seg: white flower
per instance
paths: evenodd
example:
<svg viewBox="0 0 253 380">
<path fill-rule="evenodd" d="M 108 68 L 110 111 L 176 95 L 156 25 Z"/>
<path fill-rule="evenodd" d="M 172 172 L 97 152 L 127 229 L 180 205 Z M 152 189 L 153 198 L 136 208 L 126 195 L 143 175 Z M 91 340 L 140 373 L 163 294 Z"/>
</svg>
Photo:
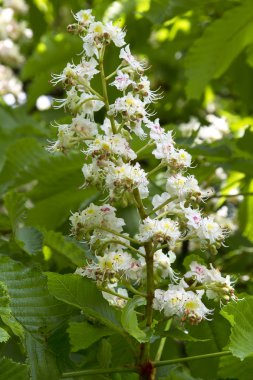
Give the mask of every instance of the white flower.
<svg viewBox="0 0 253 380">
<path fill-rule="evenodd" d="M 146 125 L 150 130 L 150 138 L 155 141 L 161 141 L 165 139 L 166 132 L 165 131 L 160 125 L 159 119 L 158 118 L 154 120 L 156 121 L 149 121 L 149 119 L 146 123 Z M 171 137 L 171 141 L 170 139 L 170 135 L 167 135 L 167 139 L 169 139 L 169 141 L 167 142 L 171 143 L 172 146 L 174 143 Z"/>
<path fill-rule="evenodd" d="M 0 90 L 0 95 L 13 94 L 13 95 L 18 97 L 22 92 L 22 84 L 20 80 L 16 77 L 14 73 L 10 68 L 0 64 L 0 81 L 1 85 Z"/>
<path fill-rule="evenodd" d="M 134 160 L 137 157 L 134 151 L 130 147 L 126 139 L 120 134 L 112 134 L 111 128 L 106 129 L 103 125 L 102 128 L 105 128 L 107 135 L 104 136 L 98 135 L 96 139 L 90 143 L 85 153 L 89 155 L 96 156 L 101 156 L 105 159 L 106 158 L 110 159 L 114 155 L 130 160 Z"/>
<path fill-rule="evenodd" d="M 82 172 L 85 180 L 84 188 L 85 187 L 92 185 L 98 186 L 102 186 L 102 181 L 103 183 L 104 176 L 102 168 L 98 166 L 98 164 L 97 160 L 92 160 L 91 164 L 84 164 L 82 168 Z"/>
<path fill-rule="evenodd" d="M 85 26 L 87 26 L 93 22 L 94 20 L 94 16 L 92 14 L 92 10 L 90 9 L 86 10 L 81 10 L 74 15 L 74 17 L 78 22 L 79 23 Z"/>
<path fill-rule="evenodd" d="M 165 162 L 169 162 L 171 159 L 175 151 L 173 138 L 172 137 L 172 131 L 168 131 L 167 133 L 162 133 L 160 138 L 158 138 L 157 134 L 153 134 L 155 138 L 156 147 L 157 148 L 153 150 L 153 154 L 157 159 L 161 159 L 165 161 Z"/>
<path fill-rule="evenodd" d="M 97 58 L 98 56 L 98 49 L 100 49 L 103 45 L 105 41 L 105 31 L 106 33 L 105 25 L 101 22 L 93 22 L 89 24 L 87 33 L 83 36 L 81 37 L 83 41 L 83 48 L 87 56 L 90 57 L 94 55 L 96 55 Z"/>
<path fill-rule="evenodd" d="M 122 227 L 126 224 L 122 218 L 117 218 L 115 214 L 116 209 L 110 205 L 106 204 L 102 206 L 97 206 L 92 203 L 87 208 L 79 213 L 74 213 L 70 218 L 72 225 L 72 230 L 75 235 L 80 236 L 80 232 L 83 236 L 86 232 L 98 229 L 96 232 L 98 236 L 101 235 L 101 238 L 109 239 L 115 236 L 105 231 L 104 232 L 102 227 L 111 229 L 119 233 L 123 232 L 122 231 Z M 101 226 L 102 230 L 99 230 Z"/>
<path fill-rule="evenodd" d="M 210 244 L 214 244 L 216 242 L 220 242 L 224 240 L 225 234 L 221 227 L 220 228 L 219 224 L 214 221 L 212 217 L 206 217 L 202 219 L 198 229 L 196 231 L 197 234 L 200 239 L 205 241 L 209 241 Z"/>
<path fill-rule="evenodd" d="M 232 300 L 236 300 L 237 299 L 235 295 L 234 294 L 234 290 L 233 286 L 234 282 L 233 282 L 228 274 L 226 277 L 223 277 L 218 269 L 216 269 L 210 264 L 211 269 L 207 270 L 207 274 L 206 277 L 203 282 L 207 287 L 206 294 L 209 299 L 213 299 L 216 300 L 220 299 L 226 301 Z M 215 286 L 216 285 L 210 286 L 208 288 L 208 284 L 213 284 L 213 283 L 217 285 Z"/>
<path fill-rule="evenodd" d="M 202 283 L 205 281 L 206 281 L 208 269 L 207 270 L 206 266 L 202 265 L 199 263 L 195 261 L 193 261 L 190 265 L 190 271 L 186 272 L 184 276 L 187 280 L 187 278 L 192 278 L 198 282 L 198 283 Z"/>
<path fill-rule="evenodd" d="M 231 280 L 229 274 L 225 277 L 222 276 L 219 270 L 214 268 L 211 263 L 211 269 L 209 269 L 205 266 L 198 263 L 194 261 L 190 265 L 190 271 L 186 272 L 184 276 L 186 279 L 191 278 L 195 279 L 196 282 L 205 286 L 206 294 L 209 299 L 220 300 L 229 301 L 227 300 L 233 299 L 235 300 L 236 298 L 234 294 L 233 282 Z"/>
<path fill-rule="evenodd" d="M 109 190 L 109 193 L 112 198 L 119 196 L 126 191 L 132 192 L 134 189 L 138 188 L 140 193 L 141 198 L 145 198 L 149 195 L 148 186 L 149 183 L 147 179 L 145 171 L 140 167 L 139 163 L 136 163 L 133 167 L 133 165 L 127 163 L 123 163 L 121 166 L 109 167 L 108 172 L 106 178 L 106 186 Z"/>
<path fill-rule="evenodd" d="M 98 100 L 92 99 L 95 97 L 90 94 L 86 93 L 82 93 L 80 97 L 80 100 L 79 113 L 82 113 L 89 116 L 92 120 L 93 118 L 94 112 L 96 112 L 100 110 L 104 105 L 104 102 L 100 100 Z"/>
<path fill-rule="evenodd" d="M 197 209 L 192 209 L 191 207 L 185 208 L 182 202 L 180 205 L 182 209 L 183 213 L 187 220 L 187 225 L 190 230 L 194 229 L 194 230 L 198 229 L 202 220 L 202 217 L 200 211 Z"/>
<path fill-rule="evenodd" d="M 93 57 L 92 58 L 88 60 L 84 57 L 83 56 L 81 63 L 76 66 L 76 72 L 79 78 L 84 78 L 88 81 L 89 81 L 100 71 L 95 68 L 99 65 L 98 64 L 97 60 Z"/>
<path fill-rule="evenodd" d="M 115 80 L 109 85 L 115 86 L 118 90 L 122 91 L 126 90 L 129 85 L 133 83 L 133 82 L 130 78 L 128 74 L 123 72 L 120 70 L 117 71 L 117 77 L 116 75 Z"/>
<path fill-rule="evenodd" d="M 116 47 L 121 47 L 126 44 L 125 43 L 124 39 L 126 34 L 124 30 L 121 28 L 112 24 L 112 22 L 108 22 L 105 26 L 105 32 L 109 34 L 110 39 L 112 40 Z"/>
<path fill-rule="evenodd" d="M 24 0 L 4 0 L 3 3 L 4 7 L 8 8 L 12 8 L 13 9 L 18 13 L 20 13 L 25 14 L 28 10 L 28 6 L 25 2 Z"/>
<path fill-rule="evenodd" d="M 109 304 L 115 307 L 122 308 L 126 305 L 127 301 L 128 300 L 121 297 L 128 297 L 128 293 L 126 289 L 122 288 L 117 288 L 117 284 L 108 284 L 107 287 L 110 290 L 114 291 L 114 292 L 119 294 L 119 296 L 116 296 L 107 292 L 103 291 L 102 294 L 105 299 L 109 302 Z"/>
<path fill-rule="evenodd" d="M 176 258 L 176 256 L 174 252 L 170 251 L 166 254 L 165 255 L 161 249 L 157 250 L 154 254 L 154 268 L 161 276 L 161 278 L 166 278 L 169 276 L 172 281 L 176 281 L 177 277 L 171 267 L 171 264 L 175 262 Z"/>
<path fill-rule="evenodd" d="M 127 47 L 121 49 L 119 57 L 125 61 L 133 70 L 139 72 L 143 72 L 143 71 L 145 68 L 144 64 L 139 61 L 131 54 L 129 45 L 125 46 Z"/>
<path fill-rule="evenodd" d="M 58 139 L 57 141 L 52 143 L 47 149 L 49 151 L 53 152 L 60 151 L 64 152 L 66 150 L 70 149 L 73 145 L 74 133 L 69 126 L 70 125 L 65 124 L 63 125 L 61 125 L 57 126 L 58 130 Z"/>
<path fill-rule="evenodd" d="M 78 108 L 80 100 L 80 96 L 79 96 L 78 92 L 75 87 L 70 87 L 72 88 L 68 91 L 66 91 L 66 96 L 68 96 L 64 99 L 55 99 L 55 102 L 59 104 L 57 105 L 55 105 L 54 108 L 58 109 L 62 107 L 68 107 L 70 111 L 76 112 L 76 111 Z"/>
<path fill-rule="evenodd" d="M 195 177 L 192 175 L 186 177 L 181 174 L 176 174 L 176 175 L 169 177 L 166 184 L 166 190 L 173 196 L 178 196 L 179 200 L 183 200 L 187 198 L 192 198 L 197 199 L 201 198 L 202 194 L 202 192 Z"/>
<path fill-rule="evenodd" d="M 200 292 L 197 294 L 191 291 L 187 291 L 183 288 L 177 285 L 170 285 L 168 291 L 163 291 L 159 289 L 155 291 L 155 296 L 153 305 L 154 309 L 159 310 L 159 311 L 164 310 L 165 316 L 170 317 L 175 316 L 183 321 L 187 321 L 193 324 L 197 324 L 204 319 L 208 319 L 207 317 L 211 312 L 203 303 L 201 299 L 203 292 Z"/>
<path fill-rule="evenodd" d="M 14 44 L 12 40 L 8 38 L 7 39 L 0 41 L 0 61 L 5 64 L 9 65 L 13 67 L 17 67 L 21 65 L 24 61 L 24 58 L 21 54 L 18 45 Z"/>
<path fill-rule="evenodd" d="M 200 128 L 201 124 L 200 123 L 195 117 L 191 117 L 189 122 L 187 123 L 183 123 L 179 125 L 179 129 L 184 137 L 190 137 L 194 131 L 196 131 Z"/>
<path fill-rule="evenodd" d="M 67 107 L 72 114 L 76 114 L 78 113 L 83 115 L 84 117 L 89 116 L 90 120 L 94 118 L 94 112 L 98 111 L 104 106 L 104 102 L 100 100 L 94 99 L 94 95 L 88 93 L 82 92 L 79 96 L 79 91 L 75 87 L 71 87 L 69 91 L 66 91 L 67 98 L 63 99 L 54 99 L 59 104 L 54 107 L 56 108 Z"/>
<path fill-rule="evenodd" d="M 180 150 L 175 150 L 171 152 L 171 157 L 169 157 L 168 162 L 173 168 L 179 169 L 186 168 L 191 166 L 191 155 L 183 149 L 178 149 Z"/>
<path fill-rule="evenodd" d="M 158 91 L 152 91 L 150 87 L 151 86 L 150 81 L 149 81 L 147 76 L 141 76 L 141 77 L 138 82 L 134 86 L 134 91 L 140 95 L 143 99 L 144 102 L 148 104 L 156 101 L 159 99 L 161 99 L 161 96 L 156 92 Z"/>
<path fill-rule="evenodd" d="M 169 218 L 165 218 L 161 220 L 152 219 L 149 217 L 147 217 L 140 226 L 139 233 L 136 238 L 142 242 L 146 242 L 152 240 L 162 243 L 163 242 L 169 242 L 172 247 L 175 243 L 179 238 L 181 234 L 178 227 L 178 223 Z"/>
<path fill-rule="evenodd" d="M 204 304 L 201 300 L 201 298 L 202 294 L 200 292 L 197 294 L 191 291 L 187 291 L 186 294 L 184 301 L 183 310 L 182 321 L 186 320 L 190 322 L 192 324 L 197 324 L 203 320 L 204 319 L 208 319 L 208 316 L 211 312 Z"/>
<path fill-rule="evenodd" d="M 181 208 L 180 208 L 178 203 L 174 201 L 171 200 L 171 197 L 172 198 L 170 194 L 166 192 L 165 192 L 160 195 L 157 194 L 153 197 L 152 202 L 154 209 L 158 207 L 164 203 L 164 202 L 168 201 L 168 204 L 167 204 L 157 211 L 156 210 L 156 214 L 161 214 L 165 212 L 172 214 L 176 214 L 181 213 Z"/>
<path fill-rule="evenodd" d="M 121 115 L 125 123 L 129 128 L 132 131 L 141 138 L 144 138 L 146 135 L 141 126 L 142 122 L 145 121 L 148 114 L 145 108 L 145 103 L 141 101 L 138 97 L 134 97 L 131 93 L 126 94 L 128 95 L 116 99 L 114 104 L 110 105 L 110 108 L 108 114 L 116 116 L 119 114 Z"/>
<path fill-rule="evenodd" d="M 95 136 L 98 132 L 97 124 L 94 122 L 86 118 L 85 115 L 79 114 L 79 115 L 72 119 L 71 128 L 72 132 L 73 130 L 77 136 L 81 138 L 86 138 Z"/>
<path fill-rule="evenodd" d="M 76 67 L 74 64 L 68 63 L 67 64 L 67 65 L 63 70 L 61 74 L 52 74 L 52 78 L 51 83 L 55 85 L 61 82 L 72 85 L 74 85 L 77 83 L 76 78 L 77 78 Z"/>
</svg>

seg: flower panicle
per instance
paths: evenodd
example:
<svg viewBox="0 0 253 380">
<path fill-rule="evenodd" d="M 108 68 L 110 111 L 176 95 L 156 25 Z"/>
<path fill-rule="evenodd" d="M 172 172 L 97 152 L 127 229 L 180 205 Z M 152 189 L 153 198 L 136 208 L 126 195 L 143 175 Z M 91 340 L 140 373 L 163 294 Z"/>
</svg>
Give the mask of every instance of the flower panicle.
<svg viewBox="0 0 253 380">
<path fill-rule="evenodd" d="M 205 319 L 210 319 L 212 311 L 205 306 L 204 299 L 223 302 L 236 299 L 232 282 L 229 276 L 223 277 L 217 269 L 192 262 L 188 271 L 183 276 L 172 267 L 176 264 L 177 253 L 186 240 L 209 252 L 215 252 L 223 242 L 227 233 L 217 222 L 213 216 L 204 216 L 200 206 L 206 196 L 193 174 L 187 174 L 187 170 L 193 167 L 192 157 L 188 152 L 176 145 L 172 131 L 161 126 L 158 118 L 151 120 L 154 113 L 150 110 L 151 104 L 161 99 L 160 91 L 152 90 L 150 82 L 144 72 L 147 66 L 131 53 L 130 47 L 125 41 L 126 31 L 110 22 L 106 23 L 96 21 L 91 10 L 81 10 L 74 15 L 76 23 L 69 26 L 68 31 L 79 35 L 83 43 L 83 50 L 80 64 L 69 63 L 61 74 L 54 74 L 51 81 L 55 85 L 61 84 L 66 90 L 66 97 L 57 101 L 56 108 L 63 108 L 71 114 L 73 120 L 68 124 L 58 125 L 58 138 L 48 149 L 53 152 L 57 151 L 66 152 L 75 148 L 83 155 L 84 163 L 82 170 L 85 186 L 95 186 L 104 196 L 107 202 L 101 205 L 90 204 L 82 211 L 73 213 L 70 219 L 73 236 L 89 245 L 91 253 L 85 266 L 77 269 L 76 274 L 86 277 L 95 282 L 107 301 L 115 307 L 122 308 L 131 297 L 136 294 L 145 296 L 149 281 L 146 274 L 150 271 L 147 253 L 152 256 L 152 270 L 154 290 L 152 308 L 164 313 L 165 317 L 174 317 L 181 321 L 196 324 Z M 140 218 L 138 230 L 133 237 L 124 231 L 126 224 L 123 218 L 117 216 L 119 209 L 128 205 L 139 210 Z M 157 167 L 147 173 L 139 161 L 135 143 L 141 144 L 146 139 L 146 147 L 152 148 L 152 155 L 158 162 Z M 120 49 L 119 54 L 120 63 L 111 74 L 105 73 L 106 52 L 112 45 Z M 164 191 L 150 198 L 150 177 L 156 181 L 158 171 Z M 118 93 L 116 99 L 110 103 L 108 87 L 113 86 Z"/>
</svg>

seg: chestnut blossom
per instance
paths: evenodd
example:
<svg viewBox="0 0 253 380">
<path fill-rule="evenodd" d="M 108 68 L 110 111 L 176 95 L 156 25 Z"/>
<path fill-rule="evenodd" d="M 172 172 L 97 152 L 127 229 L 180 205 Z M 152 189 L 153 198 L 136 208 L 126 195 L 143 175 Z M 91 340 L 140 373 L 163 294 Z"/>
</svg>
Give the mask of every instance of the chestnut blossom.
<svg viewBox="0 0 253 380">
<path fill-rule="evenodd" d="M 123 165 L 117 166 L 112 166 L 108 168 L 108 172 L 106 176 L 105 184 L 109 191 L 109 194 L 112 199 L 119 197 L 125 192 L 131 192 L 135 189 L 139 189 L 140 195 L 142 199 L 146 198 L 149 193 L 148 186 L 148 182 L 145 171 L 140 167 L 139 163 L 136 163 L 133 167 L 133 165 L 126 163 L 121 164 Z"/>
<path fill-rule="evenodd" d="M 204 319 L 208 319 L 208 315 L 212 312 L 204 304 L 201 299 L 203 292 L 195 293 L 191 291 L 187 291 L 179 285 L 169 285 L 168 291 L 164 291 L 159 289 L 155 290 L 155 294 L 154 301 L 153 305 L 154 309 L 161 311 L 163 310 L 166 317 L 170 317 L 175 316 L 183 321 L 187 321 L 193 324 L 197 324 Z"/>
<path fill-rule="evenodd" d="M 124 71 L 118 70 L 117 73 L 117 77 L 116 75 L 115 80 L 109 85 L 115 86 L 118 90 L 123 91 L 125 91 L 128 87 L 130 84 L 134 83 L 130 78 L 128 74 L 123 72 Z"/>
<path fill-rule="evenodd" d="M 171 251 L 170 251 L 166 254 L 165 255 L 161 249 L 157 250 L 154 254 L 154 267 L 155 273 L 160 274 L 161 278 L 163 278 L 164 279 L 168 277 L 174 282 L 178 279 L 175 273 L 171 267 L 171 264 L 175 262 L 176 258 L 175 252 Z"/>
<path fill-rule="evenodd" d="M 126 289 L 125 288 L 117 287 L 117 284 L 108 284 L 107 287 L 110 292 L 111 289 L 114 293 L 118 293 L 118 296 L 116 295 L 111 294 L 105 291 L 101 291 L 103 296 L 109 303 L 111 305 L 118 308 L 123 308 L 126 304 L 127 303 L 128 293 Z"/>
<path fill-rule="evenodd" d="M 73 234 L 79 236 L 79 234 L 84 235 L 86 232 L 93 231 L 100 228 L 102 229 L 102 236 L 106 235 L 106 231 L 103 231 L 103 228 L 111 229 L 119 233 L 123 232 L 122 231 L 122 227 L 126 224 L 122 218 L 117 218 L 115 214 L 116 209 L 110 205 L 106 204 L 101 206 L 97 206 L 91 203 L 86 209 L 80 212 L 74 213 L 70 218 L 70 222 L 71 220 Z"/>
<path fill-rule="evenodd" d="M 227 301 L 235 298 L 233 284 L 229 276 L 224 277 L 212 266 L 208 267 L 193 261 L 188 271 L 181 275 L 171 267 L 175 264 L 177 247 L 181 250 L 183 240 L 192 240 L 202 249 L 213 249 L 221 245 L 226 234 L 212 216 L 203 216 L 198 206 L 205 194 L 194 175 L 183 174 L 193 165 L 191 155 L 183 149 L 177 147 L 173 137 L 173 132 L 162 127 L 158 118 L 151 120 L 153 115 L 148 107 L 159 98 L 159 94 L 152 90 L 148 77 L 143 74 L 145 65 L 132 55 L 129 45 L 125 46 L 125 31 L 111 22 L 107 23 L 96 21 L 90 9 L 75 13 L 76 24 L 71 25 L 69 29 L 79 35 L 83 43 L 83 55 L 80 64 L 68 63 L 62 73 L 53 75 L 52 83 L 57 84 L 61 82 L 66 89 L 66 97 L 57 101 L 57 108 L 63 107 L 71 113 L 72 121 L 68 124 L 58 125 L 58 139 L 48 148 L 52 151 L 60 150 L 65 153 L 72 148 L 79 148 L 83 155 L 84 163 L 82 169 L 84 180 L 83 187 L 94 186 L 98 189 L 105 204 L 91 204 L 82 211 L 73 213 L 70 219 L 73 235 L 88 244 L 91 251 L 84 267 L 76 269 L 76 274 L 89 278 L 101 288 L 103 297 L 114 307 L 123 308 L 133 295 L 144 296 L 150 293 L 150 278 L 154 289 L 153 308 L 164 313 L 164 317 L 173 317 L 182 322 L 197 324 L 209 317 L 212 311 L 205 306 L 203 296 L 215 301 Z M 140 148 L 152 147 L 152 155 L 161 162 L 153 169 L 152 174 L 162 169 L 161 192 L 154 194 L 154 187 L 150 187 L 149 176 L 140 163 L 132 141 L 133 134 L 143 140 L 148 136 L 145 146 Z M 137 208 L 140 218 L 138 231 L 131 229 L 131 236 L 124 232 L 125 220 L 116 216 L 118 204 L 122 207 L 131 205 Z M 106 56 L 105 51 L 110 43 L 120 48 L 119 57 L 121 61 L 112 73 L 105 73 L 103 63 Z M 112 102 L 108 94 L 107 85 L 115 86 L 114 90 L 120 92 Z M 95 76 L 100 82 L 100 86 L 92 88 Z M 103 89 L 100 94 L 97 87 Z M 152 199 L 148 198 L 151 190 Z"/>
<path fill-rule="evenodd" d="M 152 219 L 149 217 L 147 217 L 140 226 L 139 233 L 136 238 L 142 242 L 146 242 L 152 240 L 158 243 L 169 242 L 171 246 L 174 246 L 176 242 L 180 237 L 181 233 L 178 226 L 178 223 L 169 218 L 165 218 L 161 220 Z"/>
<path fill-rule="evenodd" d="M 234 294 L 233 281 L 231 281 L 230 276 L 223 277 L 218 269 L 214 268 L 210 263 L 210 269 L 203 265 L 195 261 L 190 264 L 190 270 L 184 274 L 185 280 L 189 279 L 193 279 L 198 284 L 203 284 L 205 289 L 206 295 L 209 299 L 224 301 L 229 301 L 230 299 L 235 300 L 236 298 Z"/>
<path fill-rule="evenodd" d="M 179 173 L 179 174 L 172 175 L 172 176 L 167 179 L 166 188 L 167 192 L 171 194 L 173 196 L 178 196 L 181 201 L 185 200 L 186 199 L 192 199 L 196 200 L 201 199 L 203 193 L 200 188 L 196 179 L 193 175 L 190 175 L 186 177 Z"/>
<path fill-rule="evenodd" d="M 125 46 L 127 47 L 121 49 L 120 52 L 119 58 L 123 59 L 124 62 L 133 70 L 141 73 L 145 69 L 145 65 L 141 62 L 136 59 L 131 53 L 129 45 Z"/>
<path fill-rule="evenodd" d="M 210 243 L 211 244 L 213 244 L 218 241 L 218 242 L 222 242 L 224 239 L 226 233 L 219 225 L 219 224 L 214 221 L 212 217 L 206 217 L 202 219 L 196 232 L 200 240 L 205 242 L 206 241 Z"/>
</svg>

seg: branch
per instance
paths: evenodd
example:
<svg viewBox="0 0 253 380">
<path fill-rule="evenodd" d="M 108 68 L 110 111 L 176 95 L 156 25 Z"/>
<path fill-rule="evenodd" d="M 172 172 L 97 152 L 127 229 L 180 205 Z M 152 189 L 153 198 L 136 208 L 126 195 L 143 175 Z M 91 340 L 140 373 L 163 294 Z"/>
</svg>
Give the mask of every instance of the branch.
<svg viewBox="0 0 253 380">
<path fill-rule="evenodd" d="M 186 362 L 200 359 L 204 359 L 218 357 L 230 355 L 232 355 L 233 354 L 229 351 L 221 351 L 223 352 L 218 352 L 200 355 L 195 356 L 191 356 L 182 358 L 167 360 L 161 361 L 157 361 L 153 362 L 154 367 L 158 367 L 163 366 L 170 364 L 173 364 Z"/>
<path fill-rule="evenodd" d="M 84 370 L 80 371 L 70 372 L 63 373 L 61 378 L 65 378 L 78 377 L 90 375 L 103 374 L 115 373 L 134 372 L 138 372 L 136 367 L 116 367 L 114 368 L 103 368 Z"/>
<path fill-rule="evenodd" d="M 219 198 L 226 197 L 224 198 L 243 196 L 253 196 L 253 192 L 245 192 L 245 193 L 229 194 L 218 194 L 210 196 L 208 199 Z"/>
</svg>

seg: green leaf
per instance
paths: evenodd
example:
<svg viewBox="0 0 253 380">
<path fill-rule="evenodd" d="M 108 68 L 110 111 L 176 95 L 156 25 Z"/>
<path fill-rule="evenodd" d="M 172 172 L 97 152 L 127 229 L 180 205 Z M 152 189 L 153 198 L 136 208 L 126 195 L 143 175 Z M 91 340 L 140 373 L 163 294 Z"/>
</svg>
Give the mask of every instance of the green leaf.
<svg viewBox="0 0 253 380">
<path fill-rule="evenodd" d="M 26 334 L 25 342 L 26 344 L 26 348 L 30 366 L 30 372 L 32 380 L 45 380 L 45 378 L 49 378 L 53 380 L 60 380 L 60 372 L 58 367 L 57 358 L 57 353 L 52 352 L 48 346 L 48 345 L 44 343 L 39 335 L 30 334 Z"/>
<path fill-rule="evenodd" d="M 188 79 L 188 83 L 186 89 L 187 96 L 190 98 L 199 98 L 204 88 L 212 78 L 218 78 L 223 74 L 232 62 L 246 46 L 252 43 L 253 39 L 253 17 L 252 4 L 251 0 L 245 0 L 242 4 L 227 11 L 222 18 L 211 23 L 206 29 L 203 35 L 194 43 L 189 52 L 186 62 L 186 75 Z"/>
<path fill-rule="evenodd" d="M 99 364 L 101 368 L 107 368 L 109 367 L 111 363 L 112 353 L 111 345 L 107 339 L 102 339 L 99 346 L 97 354 L 97 359 Z"/>
<path fill-rule="evenodd" d="M 199 337 L 201 339 L 206 339 L 206 342 L 186 342 L 186 350 L 188 355 L 191 356 L 222 351 L 223 347 L 225 347 L 228 341 L 229 337 L 230 327 L 228 322 L 218 314 L 213 315 L 213 321 L 209 322 L 203 321 L 199 325 L 195 326 L 189 326 L 188 328 L 189 334 L 195 337 Z M 207 359 L 201 359 L 201 365 L 196 361 L 189 362 L 189 368 L 190 366 L 192 376 L 202 378 L 206 380 L 210 380 L 217 379 L 217 375 L 219 363 L 219 358 L 209 358 Z"/>
<path fill-rule="evenodd" d="M 146 300 L 144 298 L 138 297 L 133 297 L 133 299 L 127 302 L 127 303 L 122 312 L 121 321 L 124 328 L 128 333 L 140 342 L 145 342 L 149 341 L 149 339 L 144 331 L 140 329 L 136 313 L 135 308 L 142 306 L 146 304 Z"/>
<path fill-rule="evenodd" d="M 58 380 L 57 354 L 50 350 L 47 342 L 49 337 L 57 326 L 67 319 L 72 310 L 71 308 L 60 302 L 50 295 L 47 289 L 47 279 L 38 268 L 28 268 L 6 257 L 0 257 L 0 280 L 6 284 L 10 301 L 10 309 L 15 319 L 24 329 L 26 333 L 26 337 L 25 342 L 28 355 L 32 364 L 31 370 L 32 380 L 43 380 L 46 378 L 52 378 L 52 380 Z"/>
<path fill-rule="evenodd" d="M 68 332 L 72 349 L 71 351 L 74 352 L 90 347 L 91 345 L 99 340 L 103 337 L 111 335 L 114 332 L 106 327 L 92 324 L 85 321 L 80 323 L 74 322 L 70 322 L 69 325 Z"/>
<path fill-rule="evenodd" d="M 80 267 L 84 265 L 86 261 L 85 256 L 85 249 L 78 246 L 75 240 L 72 240 L 68 237 L 63 235 L 59 232 L 42 230 L 44 238 L 44 244 L 57 252 L 68 259 L 72 263 L 76 266 Z"/>
<path fill-rule="evenodd" d="M 10 336 L 5 329 L 4 329 L 0 327 L 0 343 L 5 342 L 7 342 L 10 337 Z"/>
<path fill-rule="evenodd" d="M 252 153 L 253 139 L 253 131 L 252 127 L 250 127 L 246 129 L 244 134 L 243 137 L 237 140 L 237 145 L 242 152 L 245 153 L 245 152 L 252 156 L 253 152 Z"/>
<path fill-rule="evenodd" d="M 9 148 L 6 155 L 6 161 L 2 171 L 0 174 L 0 184 L 1 182 L 0 190 L 2 193 L 10 188 L 27 183 L 37 178 L 37 175 L 40 170 L 42 161 L 45 160 L 49 160 L 49 156 L 43 147 L 38 143 L 36 139 L 32 138 L 21 138 L 12 144 Z"/>
<path fill-rule="evenodd" d="M 0 282 L 0 316 L 3 322 L 11 329 L 13 333 L 22 339 L 23 339 L 23 329 L 22 327 L 15 319 L 10 308 L 10 298 L 7 289 L 6 285 L 4 283 Z"/>
<path fill-rule="evenodd" d="M 232 325 L 230 339 L 229 348 L 234 356 L 235 356 L 242 360 L 248 357 L 253 357 L 253 326 L 251 322 L 253 313 L 253 296 L 247 296 L 247 297 L 237 302 L 232 302 L 222 310 L 221 314 L 226 318 L 227 318 Z M 232 318 L 227 316 L 232 316 Z"/>
<path fill-rule="evenodd" d="M 0 380 L 27 380 L 28 378 L 28 372 L 27 365 L 18 363 L 15 362 L 10 359 L 4 357 L 0 359 Z"/>
<path fill-rule="evenodd" d="M 20 222 L 22 222 L 25 215 L 25 214 L 26 209 L 24 204 L 25 203 L 25 199 L 23 195 L 19 193 L 15 192 L 11 192 L 7 193 L 4 199 L 6 208 L 10 219 L 13 231 L 15 232 Z"/>
<path fill-rule="evenodd" d="M 240 229 L 244 236 L 248 238 L 251 241 L 253 241 L 252 231 L 253 227 L 253 197 L 249 196 L 244 198 L 240 205 L 239 211 L 239 215 Z M 253 180 L 250 180 L 247 186 L 245 186 L 245 192 L 252 192 L 253 190 Z"/>
<path fill-rule="evenodd" d="M 253 367 L 253 363 L 252 358 L 245 358 L 243 362 L 239 359 L 230 355 L 232 356 L 225 356 L 220 358 L 219 369 L 219 378 L 229 380 L 227 379 L 246 380 L 252 380 Z"/>
<path fill-rule="evenodd" d="M 42 233 L 35 228 L 33 227 L 24 227 L 17 229 L 15 236 L 16 240 L 18 244 L 24 251 L 30 255 L 35 255 L 40 252 L 42 251 L 43 236 Z"/>
<path fill-rule="evenodd" d="M 78 275 L 72 274 L 61 275 L 54 273 L 47 273 L 48 279 L 48 285 L 50 293 L 60 300 L 83 310 L 86 315 L 93 317 L 111 329 L 120 333 L 124 333 L 118 319 L 118 314 L 104 299 L 94 283 L 87 279 Z"/>
<path fill-rule="evenodd" d="M 66 33 L 60 33 L 55 35 L 49 34 L 42 37 L 36 48 L 34 52 L 23 67 L 22 74 L 22 79 L 28 79 L 37 76 L 38 72 L 51 72 L 53 67 L 58 66 L 60 62 L 63 68 L 66 63 L 76 54 L 80 53 L 82 46 L 81 41 L 77 38 Z"/>
<path fill-rule="evenodd" d="M 252 380 L 253 364 L 252 358 L 246 358 L 243 362 L 239 359 L 231 355 L 232 356 L 224 356 L 220 358 L 219 371 L 219 378 L 222 379 L 226 379 L 247 380 Z"/>
</svg>

